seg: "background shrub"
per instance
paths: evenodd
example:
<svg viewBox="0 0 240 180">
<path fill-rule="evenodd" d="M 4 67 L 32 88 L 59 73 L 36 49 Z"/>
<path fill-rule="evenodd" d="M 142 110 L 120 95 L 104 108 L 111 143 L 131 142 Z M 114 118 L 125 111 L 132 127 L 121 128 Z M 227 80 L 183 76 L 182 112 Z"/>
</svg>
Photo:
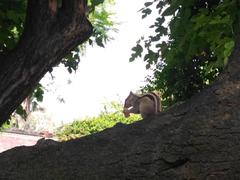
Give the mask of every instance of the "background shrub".
<svg viewBox="0 0 240 180">
<path fill-rule="evenodd" d="M 76 120 L 70 124 L 65 125 L 57 129 L 56 134 L 60 141 L 64 141 L 80 137 L 94 133 L 101 131 L 107 128 L 113 127 L 115 124 L 120 122 L 125 124 L 129 124 L 141 119 L 139 115 L 132 115 L 126 119 L 123 115 L 122 110 L 123 105 L 121 103 L 117 102 L 111 102 L 109 103 L 105 103 L 104 105 L 104 109 L 98 116 L 94 117 L 87 117 L 82 119 Z"/>
</svg>

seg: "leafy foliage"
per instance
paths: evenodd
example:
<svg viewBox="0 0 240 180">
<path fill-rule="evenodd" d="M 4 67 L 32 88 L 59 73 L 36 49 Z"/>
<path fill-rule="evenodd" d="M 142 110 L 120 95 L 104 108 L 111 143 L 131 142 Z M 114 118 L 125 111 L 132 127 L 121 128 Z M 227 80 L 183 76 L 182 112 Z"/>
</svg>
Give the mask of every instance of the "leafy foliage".
<svg viewBox="0 0 240 180">
<path fill-rule="evenodd" d="M 239 9 L 239 2 L 230 0 L 216 0 L 212 1 L 208 0 L 199 1 L 195 0 L 174 0 L 170 1 L 166 0 L 163 1 L 155 0 L 150 2 L 146 2 L 141 10 L 143 18 L 149 16 L 153 10 L 158 11 L 158 16 L 150 27 L 155 30 L 155 34 L 148 37 L 141 38 L 133 49 L 130 61 L 134 60 L 138 57 L 143 57 L 147 68 L 153 67 L 154 73 L 153 77 L 147 77 L 148 85 L 144 88 L 152 90 L 155 89 L 162 91 L 163 103 L 165 107 L 179 101 L 185 100 L 209 85 L 218 75 L 225 66 L 234 46 L 235 36 L 234 32 L 238 29 L 238 19 L 240 14 Z"/>
<path fill-rule="evenodd" d="M 22 105 L 20 105 L 15 111 L 15 113 L 19 115 L 24 119 L 28 118 L 27 117 L 27 113 L 25 109 L 24 109 Z M 12 115 L 15 116 L 15 114 Z"/>
<path fill-rule="evenodd" d="M 110 32 L 117 31 L 114 27 L 115 25 L 111 18 L 113 15 L 113 14 L 109 9 L 107 5 L 113 5 L 115 1 L 111 0 L 105 0 L 105 3 L 103 3 L 100 5 L 98 4 L 104 1 L 102 0 L 95 0 L 96 2 L 94 3 L 98 5 L 97 8 L 95 4 L 94 8 L 94 12 L 93 10 L 91 14 L 89 14 L 89 18 L 94 27 L 93 33 L 92 37 L 88 40 L 89 45 L 97 44 L 98 46 L 103 47 L 107 42 L 108 41 L 112 39 L 109 35 Z"/>
<path fill-rule="evenodd" d="M 77 69 L 80 62 L 80 57 L 84 52 L 87 46 L 89 45 L 91 46 L 96 45 L 104 48 L 104 44 L 113 39 L 110 35 L 111 32 L 116 32 L 115 23 L 112 19 L 113 14 L 109 9 L 109 5 L 110 7 L 114 5 L 114 0 L 90 0 L 88 6 L 88 10 L 89 8 L 87 15 L 89 19 L 93 26 L 93 33 L 92 35 L 87 42 L 77 47 L 68 55 L 62 60 L 62 64 L 66 67 L 69 73 L 75 72 Z"/>
<path fill-rule="evenodd" d="M 0 132 L 7 129 L 11 128 L 11 126 L 10 121 L 6 121 L 0 128 Z"/>
<path fill-rule="evenodd" d="M 43 88 L 44 89 L 42 85 L 39 83 L 38 83 L 37 87 L 36 87 L 30 97 L 32 105 L 32 110 L 34 111 L 38 106 L 38 102 L 42 102 L 43 100 L 44 92 Z"/>
<path fill-rule="evenodd" d="M 5 0 L 1 0 L 0 5 L 0 53 L 14 48 L 23 30 L 23 25 L 25 17 L 26 5 L 26 1 L 21 1 Z"/>
<path fill-rule="evenodd" d="M 114 102 L 109 103 L 104 106 L 104 111 L 103 111 L 96 117 L 90 117 L 74 121 L 74 122 L 68 125 L 65 125 L 57 130 L 56 133 L 57 137 L 61 140 L 64 141 L 80 137 L 94 133 L 101 131 L 107 128 L 109 128 L 120 122 L 125 124 L 129 124 L 134 122 L 140 119 L 140 115 L 132 115 L 131 117 L 127 118 L 124 117 L 122 111 L 122 104 Z"/>
</svg>

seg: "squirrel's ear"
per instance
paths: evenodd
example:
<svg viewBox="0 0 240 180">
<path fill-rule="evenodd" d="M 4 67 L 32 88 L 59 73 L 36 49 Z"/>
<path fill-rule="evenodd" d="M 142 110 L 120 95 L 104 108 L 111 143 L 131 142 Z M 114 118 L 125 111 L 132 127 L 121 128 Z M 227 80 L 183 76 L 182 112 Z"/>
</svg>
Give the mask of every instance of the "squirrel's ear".
<svg viewBox="0 0 240 180">
<path fill-rule="evenodd" d="M 130 92 L 131 96 L 133 93 L 131 90 Z"/>
</svg>

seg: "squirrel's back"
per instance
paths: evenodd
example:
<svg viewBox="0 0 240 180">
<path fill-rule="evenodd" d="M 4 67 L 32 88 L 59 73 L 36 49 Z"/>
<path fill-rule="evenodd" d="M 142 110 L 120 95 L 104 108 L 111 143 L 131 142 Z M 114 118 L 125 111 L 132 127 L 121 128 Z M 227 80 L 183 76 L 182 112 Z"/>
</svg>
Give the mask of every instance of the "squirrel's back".
<svg viewBox="0 0 240 180">
<path fill-rule="evenodd" d="M 161 104 L 160 97 L 156 94 L 153 92 L 148 92 L 150 93 L 143 94 L 139 99 L 139 111 L 142 117 L 144 118 L 150 115 L 159 113 L 161 110 Z"/>
<path fill-rule="evenodd" d="M 161 102 L 159 95 L 158 95 L 154 92 L 151 92 L 143 94 L 140 98 L 140 102 L 142 99 L 142 101 L 146 101 L 147 102 L 145 99 L 145 97 L 149 98 L 154 104 L 153 103 L 154 107 L 154 112 L 157 113 L 161 111 L 162 111 Z"/>
</svg>

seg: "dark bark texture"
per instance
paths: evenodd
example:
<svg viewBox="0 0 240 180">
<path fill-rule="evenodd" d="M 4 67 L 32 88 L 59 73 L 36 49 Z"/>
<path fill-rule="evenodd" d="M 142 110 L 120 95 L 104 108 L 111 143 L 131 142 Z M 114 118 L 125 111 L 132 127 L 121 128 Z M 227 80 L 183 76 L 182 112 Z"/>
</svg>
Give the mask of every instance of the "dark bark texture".
<svg viewBox="0 0 240 180">
<path fill-rule="evenodd" d="M 39 142 L 36 146 L 28 147 L 18 147 L 0 154 L 0 179 L 9 180 L 14 180 L 18 179 L 25 180 L 77 180 L 103 180 L 114 179 L 121 180 L 162 179 L 160 180 L 184 179 L 229 180 L 240 179 L 240 78 L 240 38 L 238 38 L 236 46 L 224 73 L 219 78 L 211 87 L 194 96 L 188 101 L 178 106 L 173 107 L 166 111 L 154 117 L 140 121 L 130 125 L 118 124 L 114 127 L 92 135 L 62 143 L 52 142 L 49 140 Z"/>
<path fill-rule="evenodd" d="M 31 92 L 47 71 L 51 70 L 51 68 L 59 63 L 63 57 L 67 55 L 73 48 L 87 40 L 90 36 L 92 32 L 92 26 L 85 16 L 87 1 L 85 0 L 63 0 L 60 8 L 57 7 L 57 0 L 29 0 L 28 3 L 27 12 L 24 31 L 20 40 L 15 49 L 5 54 L 0 54 L 0 125 L 9 118 L 11 114 Z"/>
</svg>

